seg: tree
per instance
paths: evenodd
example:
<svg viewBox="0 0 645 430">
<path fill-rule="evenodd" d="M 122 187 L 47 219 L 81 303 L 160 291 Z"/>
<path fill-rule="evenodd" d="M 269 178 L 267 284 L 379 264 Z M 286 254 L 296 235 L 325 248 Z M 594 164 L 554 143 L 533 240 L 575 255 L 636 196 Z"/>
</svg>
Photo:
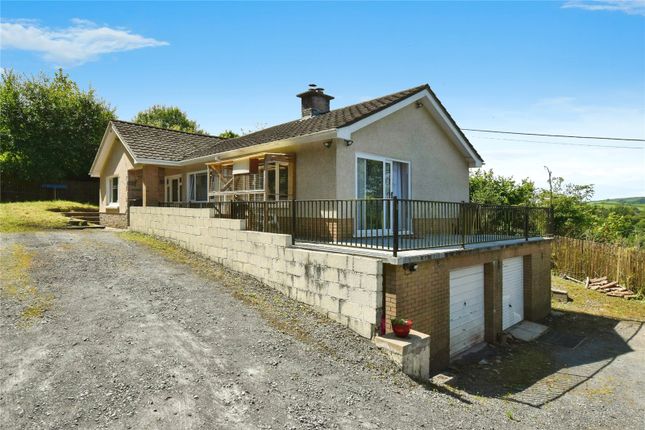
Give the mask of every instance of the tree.
<svg viewBox="0 0 645 430">
<path fill-rule="evenodd" d="M 155 105 L 145 110 L 140 112 L 133 118 L 133 122 L 148 125 L 164 128 L 187 132 L 205 134 L 204 130 L 201 130 L 196 122 L 188 118 L 187 114 L 179 108 L 174 106 Z"/>
<path fill-rule="evenodd" d="M 512 178 L 494 174 L 492 169 L 487 171 L 480 169 L 470 176 L 470 200 L 474 203 L 498 205 L 530 205 L 534 203 L 535 199 L 535 184 L 527 178 L 518 183 Z"/>
<path fill-rule="evenodd" d="M 240 135 L 236 133 L 231 130 L 226 130 L 221 133 L 217 136 L 223 139 L 227 139 L 236 138 L 240 136 Z"/>
<path fill-rule="evenodd" d="M 3 72 L 0 87 L 0 171 L 5 181 L 52 181 L 75 178 L 87 178 L 88 172 L 108 123 L 114 116 L 114 110 L 104 101 L 98 98 L 92 88 L 84 92 L 60 69 L 51 77 L 41 74 L 31 77 L 17 74 L 10 70 Z"/>
<path fill-rule="evenodd" d="M 594 193 L 593 185 L 580 185 L 565 183 L 562 177 L 552 177 L 553 193 L 553 216 L 554 230 L 556 235 L 578 238 L 587 238 L 589 231 L 593 226 L 593 207 L 589 202 Z M 537 197 L 540 206 L 548 207 L 551 202 L 549 190 L 541 189 Z"/>
</svg>

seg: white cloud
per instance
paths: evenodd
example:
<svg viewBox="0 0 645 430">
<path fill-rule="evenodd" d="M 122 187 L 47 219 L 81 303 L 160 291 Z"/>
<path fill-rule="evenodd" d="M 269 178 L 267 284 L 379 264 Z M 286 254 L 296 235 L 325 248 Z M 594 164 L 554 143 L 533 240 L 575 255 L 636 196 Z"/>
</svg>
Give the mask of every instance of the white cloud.
<svg viewBox="0 0 645 430">
<path fill-rule="evenodd" d="M 626 13 L 632 15 L 640 15 L 645 16 L 645 0 L 591 0 L 587 1 L 583 0 L 568 0 L 563 4 L 562 8 L 574 8 L 592 11 L 617 11 Z"/>
<path fill-rule="evenodd" d="M 100 26 L 91 21 L 75 18 L 70 27 L 59 29 L 47 28 L 32 20 L 19 20 L 0 23 L 0 46 L 4 49 L 16 49 L 40 53 L 45 61 L 68 66 L 78 65 L 97 58 L 104 54 L 133 50 L 142 48 L 168 45 L 169 43 L 135 34 L 127 30 Z"/>
</svg>

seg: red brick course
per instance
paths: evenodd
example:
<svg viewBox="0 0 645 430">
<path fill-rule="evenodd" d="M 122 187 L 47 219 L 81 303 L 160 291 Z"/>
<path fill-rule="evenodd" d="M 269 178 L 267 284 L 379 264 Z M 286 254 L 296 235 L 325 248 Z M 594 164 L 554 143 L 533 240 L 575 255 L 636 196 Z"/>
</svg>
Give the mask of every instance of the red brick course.
<svg viewBox="0 0 645 430">
<path fill-rule="evenodd" d="M 550 311 L 550 241 L 537 242 L 512 245 L 499 249 L 489 250 L 468 250 L 452 255 L 418 263 L 416 271 L 412 272 L 399 265 L 384 265 L 384 278 L 386 331 L 391 332 L 390 319 L 396 316 L 414 320 L 414 330 L 430 334 L 431 338 L 431 369 L 435 371 L 448 367 L 450 356 L 449 274 L 451 270 L 480 264 L 484 266 L 485 337 L 488 342 L 495 343 L 502 331 L 502 260 L 511 257 L 524 256 L 525 319 L 536 321 L 546 317 Z"/>
</svg>

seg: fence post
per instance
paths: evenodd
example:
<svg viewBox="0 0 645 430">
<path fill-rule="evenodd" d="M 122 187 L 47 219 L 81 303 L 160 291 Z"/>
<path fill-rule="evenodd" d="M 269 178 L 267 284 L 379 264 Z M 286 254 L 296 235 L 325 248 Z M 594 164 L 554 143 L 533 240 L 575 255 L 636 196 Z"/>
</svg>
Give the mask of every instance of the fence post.
<svg viewBox="0 0 645 430">
<path fill-rule="evenodd" d="M 526 241 L 528 241 L 529 235 L 529 208 L 530 207 L 526 206 L 524 212 L 524 236 Z"/>
<path fill-rule="evenodd" d="M 392 200 L 393 210 L 393 256 L 396 257 L 398 253 L 399 247 L 399 219 L 398 215 L 399 211 L 398 204 L 398 197 L 394 196 Z"/>
<path fill-rule="evenodd" d="M 263 206 L 263 224 L 261 232 L 262 231 L 267 231 L 268 223 L 268 202 L 265 200 L 264 199 Z"/>
<path fill-rule="evenodd" d="M 460 202 L 460 221 L 459 225 L 461 237 L 461 243 L 463 249 L 464 247 L 465 250 L 466 238 L 465 227 L 466 221 L 466 217 L 465 212 L 467 203 L 462 202 L 461 204 Z"/>
<path fill-rule="evenodd" d="M 292 198 L 291 203 L 291 227 L 292 245 L 296 244 L 295 243 L 296 225 L 296 200 Z"/>
</svg>

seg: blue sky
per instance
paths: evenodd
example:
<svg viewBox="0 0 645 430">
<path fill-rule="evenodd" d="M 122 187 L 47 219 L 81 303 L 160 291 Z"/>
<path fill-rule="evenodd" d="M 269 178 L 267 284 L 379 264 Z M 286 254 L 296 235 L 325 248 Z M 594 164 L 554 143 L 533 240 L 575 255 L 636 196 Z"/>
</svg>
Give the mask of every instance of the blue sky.
<svg viewBox="0 0 645 430">
<path fill-rule="evenodd" d="M 116 108 L 119 117 L 126 120 L 153 104 L 179 105 L 208 132 L 251 130 L 293 119 L 299 116 L 299 100 L 294 96 L 313 81 L 336 97 L 332 105 L 339 107 L 428 82 L 461 127 L 538 132 L 645 138 L 645 4 L 641 2 L 598 1 L 594 2 L 404 3 L 269 3 L 163 2 L 123 3 L 9 2 L 2 2 L 2 67 L 31 74 L 61 66 L 84 88 L 90 85 Z M 529 177 L 542 186 L 545 182 L 544 164 L 571 182 L 596 184 L 596 198 L 645 195 L 645 151 L 643 143 L 627 143 L 518 137 L 466 133 L 483 156 L 489 169 L 518 178 Z M 642 148 L 626 149 L 555 145 L 544 142 L 607 144 Z"/>
</svg>

